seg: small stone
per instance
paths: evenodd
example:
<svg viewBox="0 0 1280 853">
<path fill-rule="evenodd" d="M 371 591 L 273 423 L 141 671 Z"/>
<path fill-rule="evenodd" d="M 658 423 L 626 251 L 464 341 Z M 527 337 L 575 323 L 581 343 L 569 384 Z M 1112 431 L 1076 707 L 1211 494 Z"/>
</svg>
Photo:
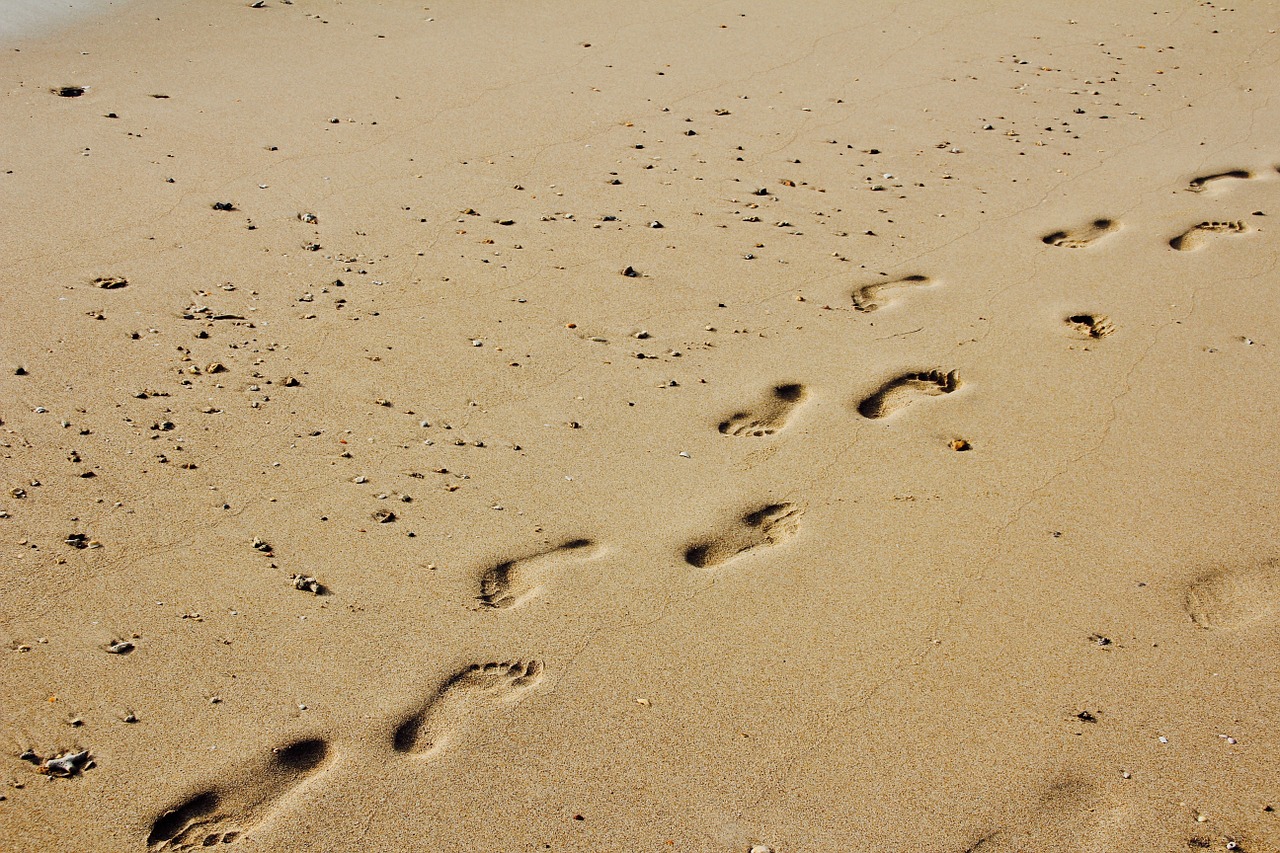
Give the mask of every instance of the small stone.
<svg viewBox="0 0 1280 853">
<path fill-rule="evenodd" d="M 317 595 L 323 594 L 325 587 L 315 577 L 295 573 L 289 577 L 294 589 L 301 591 L 307 591 Z"/>
<path fill-rule="evenodd" d="M 390 510 L 382 509 L 372 513 L 373 520 L 380 524 L 386 524 L 395 521 L 397 517 L 395 512 Z"/>
<path fill-rule="evenodd" d="M 106 646 L 106 650 L 109 654 L 120 655 L 126 655 L 133 651 L 135 647 L 133 643 L 126 639 L 122 639 L 113 641 Z"/>
</svg>

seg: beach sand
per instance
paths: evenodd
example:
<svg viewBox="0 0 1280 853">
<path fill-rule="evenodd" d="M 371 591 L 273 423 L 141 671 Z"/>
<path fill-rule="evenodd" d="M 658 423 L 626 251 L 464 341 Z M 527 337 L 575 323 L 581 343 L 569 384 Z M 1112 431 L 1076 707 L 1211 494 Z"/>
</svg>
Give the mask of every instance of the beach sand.
<svg viewBox="0 0 1280 853">
<path fill-rule="evenodd" d="M 1280 234 L 1280 47 L 1272 4 L 641 3 L 137 2 L 4 47 L 0 196 L 0 723 L 0 846 L 15 851 L 230 849 L 285 851 L 962 851 L 1280 850 L 1280 441 Z"/>
</svg>

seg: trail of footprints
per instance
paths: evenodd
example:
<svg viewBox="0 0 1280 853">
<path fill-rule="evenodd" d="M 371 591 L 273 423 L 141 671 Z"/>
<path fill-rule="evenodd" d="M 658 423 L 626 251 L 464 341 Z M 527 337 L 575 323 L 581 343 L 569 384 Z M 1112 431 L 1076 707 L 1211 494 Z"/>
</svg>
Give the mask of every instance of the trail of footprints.
<svg viewBox="0 0 1280 853">
<path fill-rule="evenodd" d="M 1175 250 L 1184 252 L 1195 250 L 1220 237 L 1246 234 L 1252 229 L 1242 220 L 1205 220 L 1193 225 L 1168 240 L 1168 245 Z M 1099 218 L 1082 226 L 1050 233 L 1041 238 L 1043 243 L 1059 248 L 1078 249 L 1090 247 L 1121 228 L 1118 221 L 1108 218 Z M 1195 193 L 1206 193 L 1239 181 L 1251 181 L 1261 179 L 1264 174 L 1245 168 L 1236 168 L 1201 175 L 1189 180 L 1186 190 Z M 1280 173 L 1280 166 L 1276 166 L 1265 173 L 1274 177 L 1274 173 Z"/>
<path fill-rule="evenodd" d="M 272 820 L 294 796 L 334 764 L 333 747 L 322 738 L 296 740 L 278 748 L 261 761 L 229 771 L 224 780 L 202 788 L 154 818 L 145 844 L 152 850 L 191 850 L 235 844 Z M 420 760 L 433 758 L 456 737 L 504 707 L 517 703 L 543 680 L 545 664 L 535 659 L 470 664 L 451 675 L 419 706 L 404 714 L 384 746 L 390 753 Z M 1236 630 L 1280 611 L 1280 564 L 1273 560 L 1245 568 L 1215 570 L 1196 579 L 1184 591 L 1184 609 L 1192 624 L 1203 630 Z M 755 507 L 687 546 L 682 553 L 686 564 L 708 572 L 785 542 L 797 535 L 804 509 L 793 502 L 776 502 Z M 558 569 L 599 556 L 603 549 L 591 538 L 574 538 L 550 548 L 496 564 L 478 575 L 476 600 L 481 609 L 513 610 L 540 594 Z M 963 385 L 956 370 L 931 369 L 899 373 L 857 401 L 856 412 L 866 420 L 883 420 L 923 400 L 950 395 Z M 729 437 L 763 438 L 784 430 L 811 395 L 802 383 L 789 382 L 773 386 L 747 408 L 726 415 L 717 425 L 718 432 Z M 864 285 L 851 292 L 854 311 L 869 314 L 895 302 L 910 290 L 935 286 L 929 276 L 914 274 Z M 1044 235 L 1042 242 L 1055 248 L 1088 248 L 1121 228 L 1116 220 L 1100 218 L 1081 226 Z M 1191 251 L 1217 236 L 1244 233 L 1250 229 L 1241 221 L 1202 221 L 1168 242 L 1175 251 Z M 1077 337 L 1095 340 L 1111 335 L 1116 327 L 1102 314 L 1080 313 L 1063 318 L 1068 330 Z M 1203 193 L 1225 182 L 1256 178 L 1250 170 L 1235 169 L 1196 177 L 1187 190 Z M 985 849 L 994 836 L 973 846 Z"/>
<path fill-rule="evenodd" d="M 234 844 L 273 819 L 288 801 L 333 762 L 331 745 L 322 739 L 305 739 L 277 748 L 266 761 L 230 772 L 222 782 L 200 790 L 155 818 L 146 842 L 149 849 L 182 851 Z M 433 757 L 458 733 L 477 723 L 480 716 L 516 702 L 542 680 L 544 666 L 539 660 L 477 663 L 461 669 L 445 681 L 423 705 L 405 716 L 388 743 L 393 752 L 421 758 Z"/>
</svg>

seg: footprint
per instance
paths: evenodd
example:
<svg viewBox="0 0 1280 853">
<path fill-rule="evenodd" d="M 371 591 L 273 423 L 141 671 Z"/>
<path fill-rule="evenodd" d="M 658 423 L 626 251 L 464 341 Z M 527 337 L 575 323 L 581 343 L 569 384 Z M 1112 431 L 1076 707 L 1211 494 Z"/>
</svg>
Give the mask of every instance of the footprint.
<svg viewBox="0 0 1280 853">
<path fill-rule="evenodd" d="M 1211 174 L 1198 177 L 1190 181 L 1188 189 L 1193 192 L 1201 192 L 1208 188 L 1211 183 L 1226 179 L 1250 179 L 1254 177 L 1254 174 L 1247 170 L 1240 169 Z"/>
<path fill-rule="evenodd" d="M 514 702 L 542 679 L 544 668 L 541 662 L 535 660 L 525 662 L 515 661 L 474 664 L 451 676 L 426 705 L 403 722 L 394 733 L 393 746 L 397 752 L 427 756 L 435 753 L 444 747 L 453 733 L 473 720 L 477 712 L 483 708 Z"/>
<path fill-rule="evenodd" d="M 864 417 L 870 419 L 883 418 L 910 404 L 918 396 L 937 396 L 953 392 L 961 385 L 956 370 L 944 374 L 939 369 L 925 372 L 907 373 L 890 380 L 858 404 L 858 412 Z"/>
<path fill-rule="evenodd" d="M 1188 251 L 1199 247 L 1209 235 L 1219 234 L 1246 233 L 1249 229 L 1242 220 L 1233 221 L 1208 221 L 1202 222 L 1170 240 L 1169 245 L 1177 251 Z"/>
<path fill-rule="evenodd" d="M 765 506 L 744 515 L 733 527 L 688 548 L 685 553 L 685 561 L 698 568 L 714 568 L 736 557 L 761 547 L 779 544 L 791 538 L 797 531 L 802 509 L 790 503 L 779 503 Z"/>
<path fill-rule="evenodd" d="M 894 290 L 920 286 L 929 286 L 933 283 L 929 277 L 922 275 L 910 275 L 900 279 L 866 285 L 854 291 L 852 295 L 852 299 L 855 310 L 866 313 L 875 311 L 884 306 L 893 303 L 893 299 L 881 299 L 881 294 Z"/>
<path fill-rule="evenodd" d="M 1089 339 L 1100 339 L 1113 333 L 1116 329 L 1106 316 L 1089 314 L 1077 314 L 1066 318 L 1064 322 L 1077 336 Z"/>
<path fill-rule="evenodd" d="M 1037 792 L 1033 789 L 1025 792 L 1028 801 L 1013 805 L 1005 816 L 1004 825 L 989 832 L 965 847 L 965 853 L 1022 853 L 1026 852 L 1120 850 L 1134 834 L 1132 807 L 1108 796 L 1101 788 L 1080 779 L 1064 778 Z"/>
<path fill-rule="evenodd" d="M 1275 613 L 1280 607 L 1280 565 L 1274 559 L 1251 567 L 1215 570 L 1201 576 L 1189 586 L 1185 594 L 1184 607 L 1193 623 L 1203 629 L 1237 629 Z"/>
<path fill-rule="evenodd" d="M 480 579 L 480 594 L 476 597 L 483 606 L 499 609 L 513 608 L 537 594 L 541 589 L 540 582 L 566 552 L 582 552 L 580 558 L 590 557 L 595 551 L 595 543 L 588 539 L 574 539 L 554 548 L 515 560 L 502 563 L 488 570 Z"/>
<path fill-rule="evenodd" d="M 719 433 L 736 436 L 765 436 L 774 434 L 784 427 L 793 409 L 807 397 L 807 389 L 801 384 L 782 384 L 770 389 L 764 400 L 751 409 L 732 414 L 718 425 Z"/>
<path fill-rule="evenodd" d="M 1094 243 L 1106 235 L 1119 229 L 1119 223 L 1111 219 L 1101 218 L 1095 220 L 1086 226 L 1068 231 L 1058 231 L 1044 236 L 1041 241 L 1052 246 L 1066 248 L 1084 248 Z"/>
<path fill-rule="evenodd" d="M 162 814 L 153 822 L 146 844 L 152 850 L 190 850 L 232 843 L 246 838 L 248 834 L 274 814 L 281 800 L 315 774 L 329 762 L 329 745 L 321 739 L 306 739 L 275 749 L 269 759 L 246 769 L 212 788 L 201 792 Z"/>
</svg>

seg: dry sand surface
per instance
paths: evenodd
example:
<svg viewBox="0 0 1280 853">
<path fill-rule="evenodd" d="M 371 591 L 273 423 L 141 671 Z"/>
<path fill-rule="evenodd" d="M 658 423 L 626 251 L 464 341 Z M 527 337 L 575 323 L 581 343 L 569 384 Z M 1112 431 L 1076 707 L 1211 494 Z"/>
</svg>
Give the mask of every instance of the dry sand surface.
<svg viewBox="0 0 1280 853">
<path fill-rule="evenodd" d="M 276 851 L 1072 851 L 1280 850 L 1280 233 L 1280 40 L 1274 3 L 608 3 L 138 2 L 3 46 L 0 152 L 0 723 L 0 847 L 10 851 L 249 850 Z"/>
</svg>

